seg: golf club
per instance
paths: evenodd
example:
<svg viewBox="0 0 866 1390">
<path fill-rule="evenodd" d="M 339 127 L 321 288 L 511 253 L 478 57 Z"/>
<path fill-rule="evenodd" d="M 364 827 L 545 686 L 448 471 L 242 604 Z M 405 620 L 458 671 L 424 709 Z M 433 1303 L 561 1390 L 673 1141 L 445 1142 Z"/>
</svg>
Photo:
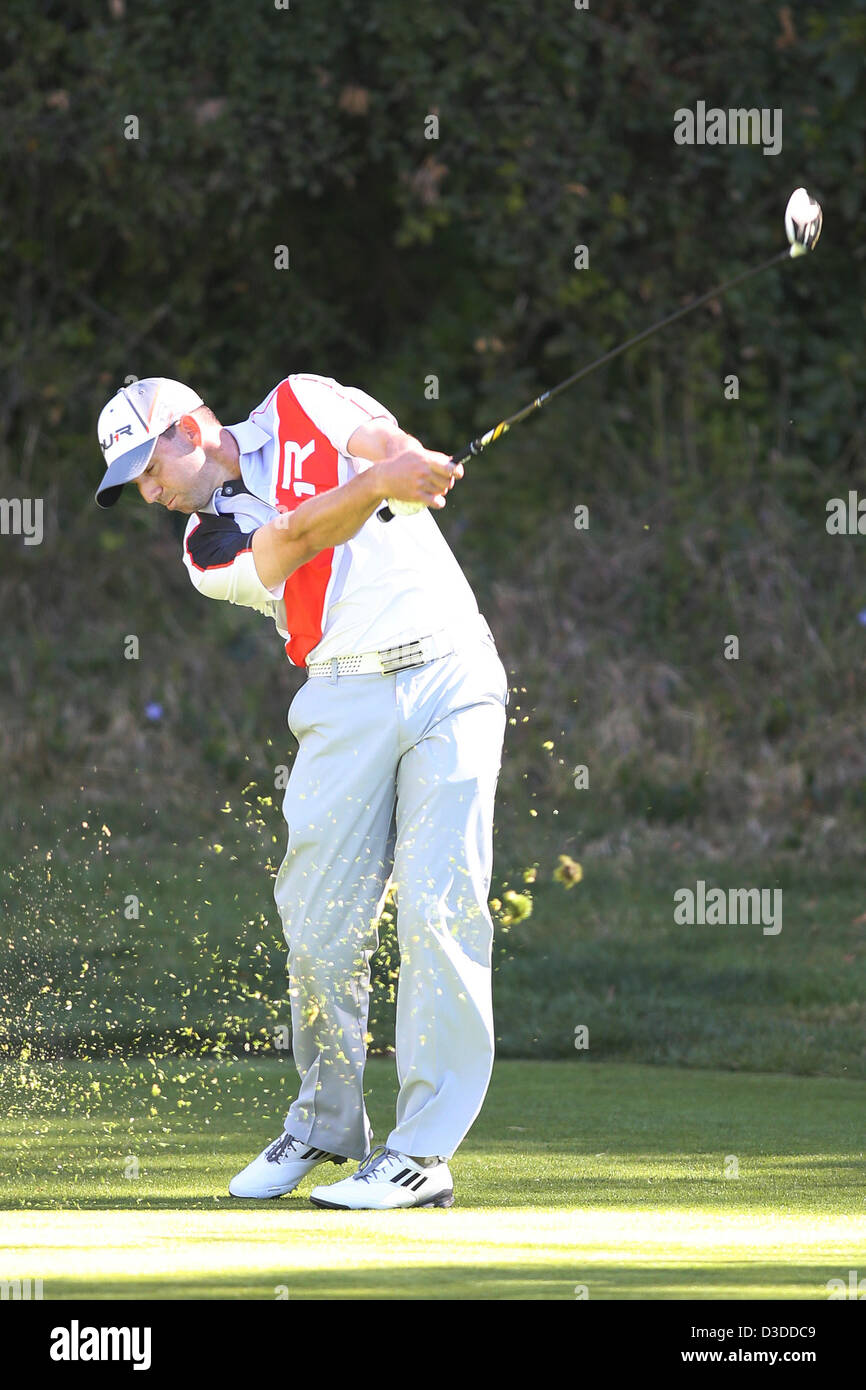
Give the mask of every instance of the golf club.
<svg viewBox="0 0 866 1390">
<path fill-rule="evenodd" d="M 475 456 L 510 429 L 582 379 L 666 326 L 682 318 L 704 304 L 785 259 L 801 256 L 814 248 L 821 234 L 823 216 L 821 206 L 802 188 L 798 188 L 791 196 L 786 208 L 785 225 L 790 248 L 780 251 L 761 264 L 743 272 L 695 299 L 602 355 L 535 399 L 522 409 L 467 445 L 463 451 L 450 459 L 453 464 L 462 463 Z M 423 509 L 424 503 L 403 503 L 390 498 L 376 514 L 383 523 L 392 520 L 395 514 L 407 515 Z"/>
</svg>

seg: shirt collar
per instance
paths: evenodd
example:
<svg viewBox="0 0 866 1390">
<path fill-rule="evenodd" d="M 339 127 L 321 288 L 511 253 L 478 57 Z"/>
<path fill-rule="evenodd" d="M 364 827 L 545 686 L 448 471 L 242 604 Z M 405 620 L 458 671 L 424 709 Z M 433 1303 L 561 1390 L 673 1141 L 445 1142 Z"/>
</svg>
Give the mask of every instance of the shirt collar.
<svg viewBox="0 0 866 1390">
<path fill-rule="evenodd" d="M 241 480 L 247 487 L 247 480 L 244 470 L 244 456 L 255 453 L 261 449 L 264 444 L 272 440 L 272 435 L 251 420 L 248 419 L 237 424 L 225 427 L 234 438 L 238 446 L 240 454 Z M 216 505 L 216 498 L 222 491 L 221 487 L 214 491 L 207 505 L 197 509 L 199 513 L 219 515 Z"/>
<path fill-rule="evenodd" d="M 243 479 L 230 478 L 214 491 L 208 504 L 199 510 L 212 514 L 221 514 L 222 509 L 217 507 L 217 500 L 230 499 L 241 495 L 252 496 Z"/>
<path fill-rule="evenodd" d="M 272 439 L 272 435 L 249 419 L 237 424 L 225 427 L 237 442 L 241 455 L 255 452 Z"/>
</svg>

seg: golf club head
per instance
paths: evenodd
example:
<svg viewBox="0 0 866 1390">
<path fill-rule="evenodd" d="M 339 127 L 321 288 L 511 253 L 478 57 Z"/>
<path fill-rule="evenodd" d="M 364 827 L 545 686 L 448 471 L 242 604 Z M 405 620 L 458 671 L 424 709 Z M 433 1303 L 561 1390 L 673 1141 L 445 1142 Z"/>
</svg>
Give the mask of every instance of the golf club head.
<svg viewBox="0 0 866 1390">
<path fill-rule="evenodd" d="M 806 189 L 801 187 L 793 192 L 787 204 L 785 215 L 785 227 L 790 246 L 790 256 L 794 257 L 805 254 L 814 249 L 822 230 L 823 214 L 819 203 L 810 197 Z"/>
</svg>

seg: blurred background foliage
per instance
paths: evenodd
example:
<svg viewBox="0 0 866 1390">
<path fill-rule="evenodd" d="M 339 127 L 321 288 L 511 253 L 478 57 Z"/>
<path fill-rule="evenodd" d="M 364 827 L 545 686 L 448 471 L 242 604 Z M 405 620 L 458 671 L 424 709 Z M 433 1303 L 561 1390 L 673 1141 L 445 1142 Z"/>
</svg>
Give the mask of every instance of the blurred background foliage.
<svg viewBox="0 0 866 1390">
<path fill-rule="evenodd" d="M 290 371 L 316 371 L 368 389 L 430 447 L 452 450 L 592 357 L 784 244 L 782 218 L 789 191 L 804 183 L 826 208 L 819 252 L 747 284 L 596 375 L 473 463 L 439 519 L 493 627 L 513 685 L 499 803 L 497 868 L 507 883 L 535 862 L 548 877 L 562 851 L 588 863 L 646 853 L 707 859 L 836 858 L 859 854 L 866 825 L 866 586 L 860 537 L 826 535 L 826 501 L 861 485 L 864 432 L 864 177 L 866 5 L 591 0 L 591 8 L 497 0 L 475 5 L 336 0 L 179 5 L 156 0 L 29 4 L 7 0 L 0 25 L 0 264 L 4 309 L 0 339 L 0 493 L 45 499 L 44 544 L 1 538 L 0 753 L 10 854 L 37 849 L 37 808 L 61 829 L 109 809 L 133 844 L 174 820 L 176 835 L 212 838 L 227 799 L 240 819 L 273 790 L 274 767 L 293 757 L 284 712 L 299 680 L 266 620 L 195 596 L 179 561 L 183 520 L 129 498 L 107 516 L 91 500 L 102 467 L 94 432 L 99 409 L 129 373 L 187 379 L 227 424 L 242 418 Z M 697 104 L 782 110 L 783 148 L 675 145 L 674 111 Z M 278 803 L 270 804 L 267 837 L 282 840 Z M 722 659 L 725 635 L 740 637 L 740 661 Z M 140 660 L 122 659 L 128 633 L 140 637 Z M 590 507 L 589 530 L 574 529 L 576 505 Z M 589 791 L 572 785 L 579 764 L 589 767 Z M 738 375 L 739 399 L 725 399 L 724 378 Z M 589 269 L 574 269 L 576 246 L 589 248 Z M 291 268 L 275 270 L 275 248 L 285 245 Z"/>
</svg>

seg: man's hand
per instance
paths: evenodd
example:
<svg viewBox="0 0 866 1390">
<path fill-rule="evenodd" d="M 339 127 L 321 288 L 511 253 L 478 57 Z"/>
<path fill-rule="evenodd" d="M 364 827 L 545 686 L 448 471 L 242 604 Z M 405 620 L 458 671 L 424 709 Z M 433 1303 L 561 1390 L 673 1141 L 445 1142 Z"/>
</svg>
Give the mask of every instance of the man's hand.
<svg viewBox="0 0 866 1390">
<path fill-rule="evenodd" d="M 429 450 L 389 419 L 380 417 L 372 419 L 356 429 L 348 441 L 347 450 L 354 457 L 372 461 L 373 467 L 365 471 L 376 473 L 376 484 L 383 500 L 388 498 L 440 509 L 445 506 L 445 494 L 453 487 L 455 480 L 463 477 L 463 464 L 451 465 L 448 455 Z"/>
<path fill-rule="evenodd" d="M 376 476 L 376 487 L 383 497 L 440 509 L 446 505 L 446 494 L 453 487 L 456 480 L 463 477 L 463 464 L 452 465 L 448 455 L 424 449 L 414 440 L 405 449 L 398 453 L 374 463 L 368 471 Z"/>
</svg>

